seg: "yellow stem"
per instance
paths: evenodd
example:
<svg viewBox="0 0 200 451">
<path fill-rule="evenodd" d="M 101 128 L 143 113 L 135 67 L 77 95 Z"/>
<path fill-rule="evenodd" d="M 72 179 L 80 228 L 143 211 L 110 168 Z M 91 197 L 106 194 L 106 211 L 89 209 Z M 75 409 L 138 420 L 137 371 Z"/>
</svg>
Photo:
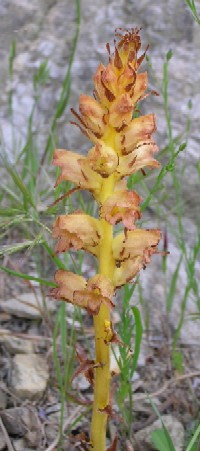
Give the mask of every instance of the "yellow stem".
<svg viewBox="0 0 200 451">
<path fill-rule="evenodd" d="M 91 430 L 91 440 L 92 444 L 91 451 L 104 451 L 106 444 L 106 433 L 107 415 L 105 412 L 101 412 L 110 402 L 109 396 L 110 390 L 110 350 L 109 345 L 105 343 L 107 334 L 106 327 L 110 322 L 110 311 L 108 307 L 102 304 L 98 315 L 94 316 L 95 343 L 96 355 L 96 363 L 101 365 L 95 369 L 95 376 L 94 397 Z M 106 220 L 100 219 L 103 233 L 100 245 L 99 260 L 99 273 L 105 275 L 112 281 L 115 263 L 112 253 L 113 228 Z M 115 182 L 114 176 L 110 176 L 109 178 L 105 179 L 102 187 L 100 201 L 102 204 L 112 193 L 114 188 Z"/>
</svg>

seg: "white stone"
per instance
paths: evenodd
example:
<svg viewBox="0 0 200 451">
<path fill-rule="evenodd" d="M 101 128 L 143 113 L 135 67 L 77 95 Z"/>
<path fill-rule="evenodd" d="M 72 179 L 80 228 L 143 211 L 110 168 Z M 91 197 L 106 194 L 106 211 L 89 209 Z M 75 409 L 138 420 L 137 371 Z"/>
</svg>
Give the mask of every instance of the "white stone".
<svg viewBox="0 0 200 451">
<path fill-rule="evenodd" d="M 86 377 L 82 374 L 80 374 L 73 380 L 72 385 L 72 387 L 75 389 L 79 389 L 81 391 L 86 391 L 90 388 L 90 384 Z"/>
<path fill-rule="evenodd" d="M 35 449 L 31 448 L 27 448 L 25 442 L 26 441 L 22 438 L 18 439 L 15 439 L 13 442 L 14 447 L 15 451 L 35 451 Z"/>
<path fill-rule="evenodd" d="M 49 377 L 48 367 L 44 356 L 39 355 L 35 354 L 17 354 L 13 359 L 12 372 L 11 381 L 11 385 L 13 390 L 17 396 L 23 399 L 36 399 L 40 398 L 43 394 L 46 388 Z"/>
<path fill-rule="evenodd" d="M 23 293 L 17 297 L 10 299 L 6 301 L 0 301 L 0 308 L 4 311 L 18 317 L 23 318 L 33 319 L 37 319 L 41 318 L 42 314 L 42 310 L 44 309 L 43 305 L 43 301 L 41 296 L 38 292 L 37 297 L 32 293 Z M 55 310 L 56 306 L 54 301 L 47 298 L 45 301 L 48 310 Z"/>
<path fill-rule="evenodd" d="M 10 334 L 8 331 L 0 329 L 0 344 L 3 344 L 7 351 L 12 354 L 18 354 L 16 353 L 25 354 L 32 353 L 34 352 L 34 348 L 33 343 L 29 340 L 23 339 Z"/>
<path fill-rule="evenodd" d="M 45 57 L 50 57 L 55 49 L 55 43 L 52 39 L 52 42 L 49 38 L 48 40 L 43 40 L 43 41 L 39 43 L 38 47 L 38 51 Z"/>
</svg>

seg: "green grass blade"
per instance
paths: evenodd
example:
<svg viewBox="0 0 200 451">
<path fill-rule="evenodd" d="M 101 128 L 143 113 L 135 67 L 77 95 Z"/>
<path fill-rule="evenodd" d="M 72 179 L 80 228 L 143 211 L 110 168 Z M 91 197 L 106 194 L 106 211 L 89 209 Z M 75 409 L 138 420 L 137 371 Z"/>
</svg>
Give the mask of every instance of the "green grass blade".
<svg viewBox="0 0 200 451">
<path fill-rule="evenodd" d="M 45 240 L 43 243 L 43 245 L 47 252 L 50 256 L 56 265 L 60 269 L 66 269 L 66 266 L 62 261 L 55 253 L 52 249 Z"/>
<path fill-rule="evenodd" d="M 56 375 L 58 383 L 60 390 L 62 389 L 63 384 L 63 380 L 61 368 L 58 356 L 57 347 L 57 337 L 59 329 L 60 319 L 60 313 L 61 305 L 59 309 L 60 310 L 58 310 L 54 327 L 53 334 L 53 357 L 55 368 Z"/>
<path fill-rule="evenodd" d="M 17 41 L 13 40 L 10 47 L 9 52 L 9 75 L 12 79 L 13 71 L 13 65 L 16 54 L 16 42 Z"/>
<path fill-rule="evenodd" d="M 63 97 L 61 94 L 61 97 L 57 105 L 56 109 L 56 113 L 55 118 L 56 120 L 60 118 L 64 112 L 66 107 L 67 106 L 70 94 L 70 89 L 71 85 L 70 80 L 67 76 L 67 80 L 68 84 L 66 86 L 65 91 L 67 92 L 63 93 Z M 67 74 L 68 76 L 68 73 Z"/>
<path fill-rule="evenodd" d="M 151 438 L 153 443 L 156 448 L 157 451 L 175 451 L 171 438 L 167 430 L 167 428 L 165 432 L 164 428 L 162 429 L 158 429 L 152 432 L 151 434 Z M 168 438 L 167 440 L 166 433 L 168 434 Z M 169 441 L 170 439 L 170 443 Z"/>
<path fill-rule="evenodd" d="M 67 335 L 67 331 L 66 312 L 66 303 L 64 302 L 62 302 L 60 309 L 60 317 L 59 315 L 60 330 L 61 346 L 64 362 L 66 359 L 66 353 Z"/>
<path fill-rule="evenodd" d="M 21 211 L 20 209 L 12 208 L 1 208 L 0 206 L 0 217 L 6 217 L 6 218 L 18 215 L 22 212 Z"/>
<path fill-rule="evenodd" d="M 183 256 L 181 254 L 181 256 L 178 263 L 175 271 L 171 280 L 171 282 L 169 290 L 166 301 L 166 306 L 168 314 L 171 310 L 175 293 L 176 289 L 177 283 L 180 267 L 182 260 Z"/>
<path fill-rule="evenodd" d="M 4 266 L 0 265 L 0 270 L 1 270 L 13 276 L 15 276 L 19 278 L 25 279 L 26 280 L 35 281 L 43 285 L 49 286 L 52 287 L 56 287 L 57 285 L 53 282 L 47 281 L 47 280 L 32 276 L 28 275 L 24 273 L 18 272 Z"/>
<path fill-rule="evenodd" d="M 13 201 L 14 201 L 16 207 L 17 205 L 18 207 L 19 211 L 24 210 L 23 205 L 23 204 L 19 202 L 19 195 L 18 195 L 11 189 L 7 186 L 0 183 L 0 186 L 4 192 L 6 192 L 8 194 L 8 198 Z M 5 197 L 5 193 L 4 194 Z"/>
<path fill-rule="evenodd" d="M 16 42 L 14 39 L 11 43 L 9 51 L 9 75 L 11 83 L 13 79 L 13 70 L 14 60 L 16 56 Z M 12 87 L 10 90 L 9 88 L 8 99 L 9 114 L 12 116 L 13 91 Z M 12 83 L 11 84 L 12 86 Z"/>
<path fill-rule="evenodd" d="M 20 243 L 16 243 L 9 245 L 4 245 L 0 247 L 0 256 L 9 255 L 16 252 L 23 250 L 25 248 L 31 248 L 37 244 L 43 243 L 39 235 L 35 240 L 26 240 Z"/>
<path fill-rule="evenodd" d="M 141 210 L 142 212 L 146 209 L 150 202 L 152 198 L 154 193 L 156 193 L 159 189 L 160 188 L 163 177 L 166 175 L 166 169 L 164 166 L 160 171 L 160 172 L 157 177 L 154 185 L 149 194 L 145 200 L 141 205 Z"/>
<path fill-rule="evenodd" d="M 196 7 L 195 2 L 194 0 L 185 0 L 186 3 L 190 9 L 193 16 L 197 23 L 200 25 L 200 18 L 197 11 Z"/>
<path fill-rule="evenodd" d="M 42 86 L 45 85 L 48 80 L 49 76 L 48 59 L 46 59 L 41 63 L 36 72 L 34 75 L 33 80 L 34 90 L 36 91 L 38 86 Z"/>
<path fill-rule="evenodd" d="M 135 306 L 131 307 L 131 309 L 134 316 L 135 322 L 135 328 L 136 332 L 135 336 L 135 340 L 134 355 L 132 364 L 131 377 L 132 378 L 134 373 L 136 369 L 139 356 L 141 343 L 142 339 L 143 330 L 141 317 L 139 309 Z"/>
<path fill-rule="evenodd" d="M 14 168 L 7 162 L 5 158 L 4 159 L 4 164 L 7 171 L 11 177 L 15 185 L 20 191 L 24 197 L 24 200 L 30 204 L 34 209 L 35 207 L 35 205 L 30 192 L 28 190 L 22 179 Z"/>
<path fill-rule="evenodd" d="M 167 443 L 168 447 L 167 449 L 166 447 L 166 451 L 176 451 L 173 444 L 171 437 L 166 427 L 165 426 L 161 416 L 156 406 L 153 402 L 149 395 L 148 397 L 149 401 L 153 409 L 157 416 L 160 420 L 162 424 L 162 429 L 164 433 L 165 437 L 165 443 Z M 162 448 L 158 448 L 158 451 L 164 451 L 164 449 Z"/>
<path fill-rule="evenodd" d="M 193 445 L 197 444 L 195 443 L 198 439 L 200 435 L 200 423 L 196 430 L 191 440 L 186 449 L 186 451 L 198 451 L 198 443 L 196 447 L 196 448 L 193 449 Z"/>
</svg>

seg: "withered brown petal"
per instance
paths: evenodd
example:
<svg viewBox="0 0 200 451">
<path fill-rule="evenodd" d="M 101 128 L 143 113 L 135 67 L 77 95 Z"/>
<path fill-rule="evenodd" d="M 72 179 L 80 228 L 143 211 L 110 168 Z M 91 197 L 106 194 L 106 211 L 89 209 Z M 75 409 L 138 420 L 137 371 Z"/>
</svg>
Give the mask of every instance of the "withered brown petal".
<svg viewBox="0 0 200 451">
<path fill-rule="evenodd" d="M 89 369 L 93 369 L 94 367 L 94 362 L 95 361 L 87 359 L 89 360 L 87 360 L 83 361 L 78 368 L 74 373 L 71 380 L 72 382 L 79 374 L 88 372 Z"/>
</svg>

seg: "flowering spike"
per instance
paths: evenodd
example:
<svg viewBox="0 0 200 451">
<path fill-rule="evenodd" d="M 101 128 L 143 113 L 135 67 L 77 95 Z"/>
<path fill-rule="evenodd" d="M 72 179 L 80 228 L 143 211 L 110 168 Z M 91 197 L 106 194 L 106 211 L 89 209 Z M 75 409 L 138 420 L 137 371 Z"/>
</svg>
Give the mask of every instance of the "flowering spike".
<svg viewBox="0 0 200 451">
<path fill-rule="evenodd" d="M 62 299 L 86 310 L 93 316 L 94 323 L 96 356 L 93 361 L 79 356 L 81 367 L 76 371 L 75 375 L 82 371 L 94 386 L 94 396 L 90 447 L 90 451 L 105 451 L 106 424 L 112 410 L 109 393 L 111 375 L 110 366 L 110 344 L 114 342 L 123 345 L 113 328 L 109 312 L 115 307 L 113 300 L 115 290 L 133 279 L 150 261 L 152 255 L 158 253 L 157 246 L 161 237 L 159 229 L 139 229 L 135 222 L 141 218 L 140 203 L 142 198 L 134 191 L 129 191 L 125 177 L 140 171 L 144 174 L 146 168 L 158 168 L 159 164 L 154 157 L 159 148 L 151 137 L 156 130 L 155 114 L 149 114 L 135 118 L 133 113 L 138 112 L 138 102 L 148 96 L 147 88 L 148 82 L 147 72 L 137 73 L 148 49 L 141 55 L 137 55 L 141 47 L 140 30 L 136 28 L 128 30 L 120 28 L 116 30 L 116 38 L 114 42 L 114 54 L 111 54 L 110 45 L 106 45 L 109 56 L 108 66 L 99 65 L 94 76 L 94 98 L 81 93 L 79 103 L 79 113 L 72 111 L 78 121 L 77 126 L 93 144 L 86 156 L 61 149 L 54 152 L 53 164 L 61 169 L 57 184 L 66 179 L 76 185 L 75 189 L 87 189 L 92 193 L 99 206 L 99 218 L 94 218 L 79 211 L 72 214 L 57 217 L 53 229 L 53 236 L 58 239 L 56 252 L 65 252 L 72 248 L 76 250 L 83 249 L 93 254 L 98 259 L 98 272 L 88 280 L 83 277 L 64 270 L 58 270 L 55 276 L 57 287 L 50 292 L 57 299 Z M 113 227 L 121 221 L 125 230 L 114 237 Z M 109 449 L 117 450 L 117 437 Z"/>
</svg>

